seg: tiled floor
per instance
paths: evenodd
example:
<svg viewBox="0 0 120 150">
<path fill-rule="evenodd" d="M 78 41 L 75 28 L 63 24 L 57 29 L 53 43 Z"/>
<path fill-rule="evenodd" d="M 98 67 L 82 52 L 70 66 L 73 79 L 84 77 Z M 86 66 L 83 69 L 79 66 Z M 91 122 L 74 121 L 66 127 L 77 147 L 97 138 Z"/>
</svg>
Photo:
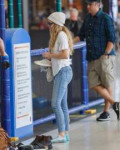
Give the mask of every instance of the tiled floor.
<svg viewBox="0 0 120 150">
<path fill-rule="evenodd" d="M 98 116 L 94 115 L 80 120 L 75 122 L 70 125 L 70 142 L 69 142 L 62 144 L 54 144 L 53 146 L 53 150 L 118 150 L 120 147 L 120 121 L 117 121 L 116 116 L 112 109 L 110 111 L 111 117 L 111 121 L 101 122 L 96 122 L 96 117 Z M 115 88 L 114 96 L 116 101 L 119 101 L 120 99 L 120 53 L 117 53 L 116 66 L 116 75 Z M 56 134 L 57 136 L 57 130 L 54 130 L 44 134 L 48 135 L 52 135 L 54 138 Z M 23 144 L 29 144 L 33 139 L 33 138 L 23 142 L 25 143 Z M 99 115 L 98 113 L 97 115 Z"/>
<path fill-rule="evenodd" d="M 115 150 L 119 149 L 120 145 L 120 122 L 118 121 L 117 121 L 115 113 L 114 113 L 113 110 L 110 111 L 111 115 L 111 121 L 101 122 L 96 122 L 96 115 L 91 116 L 76 122 L 71 124 L 70 127 L 70 142 L 58 144 L 53 144 L 53 150 Z M 54 130 L 44 134 L 48 135 L 52 135 L 54 138 L 57 134 L 57 130 Z M 29 144 L 33 139 L 33 138 L 23 142 L 25 143 L 23 144 Z"/>
</svg>

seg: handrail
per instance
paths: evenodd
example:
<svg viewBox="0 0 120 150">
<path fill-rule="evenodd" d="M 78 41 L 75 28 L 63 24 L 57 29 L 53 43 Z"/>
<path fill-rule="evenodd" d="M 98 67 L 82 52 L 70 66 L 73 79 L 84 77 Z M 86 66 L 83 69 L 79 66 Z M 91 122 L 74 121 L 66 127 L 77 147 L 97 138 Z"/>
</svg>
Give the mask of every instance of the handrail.
<svg viewBox="0 0 120 150">
<path fill-rule="evenodd" d="M 48 52 L 50 50 L 47 48 L 39 48 L 41 49 L 37 49 L 31 50 L 31 56 L 34 56 L 43 54 L 44 52 Z M 80 43 L 76 43 L 73 47 L 74 50 L 79 49 L 87 45 L 86 44 L 85 42 L 78 42 Z"/>
<path fill-rule="evenodd" d="M 80 42 L 76 44 L 75 44 L 73 48 L 75 49 L 73 50 L 78 50 L 78 48 L 81 52 L 81 57 L 82 55 L 80 66 L 81 64 L 81 72 L 82 86 L 81 84 L 82 88 L 82 104 L 73 108 L 69 109 L 69 113 L 71 113 L 69 114 L 81 111 L 83 111 L 92 107 L 100 104 L 104 102 L 104 99 L 99 99 L 92 102 L 89 102 L 88 97 L 88 89 L 87 74 L 87 68 L 86 53 L 86 43 L 84 42 Z M 36 125 L 47 122 L 51 120 L 55 119 L 55 115 L 53 114 L 50 115 L 46 117 L 42 118 L 41 118 L 37 120 L 35 120 L 33 124 Z M 43 49 L 43 48 L 39 49 L 36 49 L 31 51 L 31 56 L 35 56 L 40 55 L 47 51 L 49 51 L 49 49 L 47 48 Z"/>
</svg>

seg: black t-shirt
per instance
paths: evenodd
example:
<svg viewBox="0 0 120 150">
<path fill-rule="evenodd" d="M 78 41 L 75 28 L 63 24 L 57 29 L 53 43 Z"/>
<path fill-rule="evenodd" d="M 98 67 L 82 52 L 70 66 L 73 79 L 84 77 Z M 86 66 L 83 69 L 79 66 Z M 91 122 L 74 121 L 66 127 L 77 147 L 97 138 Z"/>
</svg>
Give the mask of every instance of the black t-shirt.
<svg viewBox="0 0 120 150">
<path fill-rule="evenodd" d="M 72 32 L 74 36 L 77 36 L 78 34 L 82 23 L 78 20 L 77 21 L 73 21 L 69 19 L 67 19 L 65 25 L 67 28 L 68 26 L 68 29 Z"/>
</svg>

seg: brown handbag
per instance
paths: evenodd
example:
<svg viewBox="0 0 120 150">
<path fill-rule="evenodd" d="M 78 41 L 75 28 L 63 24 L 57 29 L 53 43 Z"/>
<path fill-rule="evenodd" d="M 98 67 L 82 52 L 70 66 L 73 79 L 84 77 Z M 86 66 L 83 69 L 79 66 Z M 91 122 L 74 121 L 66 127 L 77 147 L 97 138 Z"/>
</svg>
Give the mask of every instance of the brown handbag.
<svg viewBox="0 0 120 150">
<path fill-rule="evenodd" d="M 7 150 L 7 148 L 11 145 L 10 141 L 10 137 L 9 139 L 8 135 L 2 127 L 0 127 L 0 150 Z"/>
</svg>

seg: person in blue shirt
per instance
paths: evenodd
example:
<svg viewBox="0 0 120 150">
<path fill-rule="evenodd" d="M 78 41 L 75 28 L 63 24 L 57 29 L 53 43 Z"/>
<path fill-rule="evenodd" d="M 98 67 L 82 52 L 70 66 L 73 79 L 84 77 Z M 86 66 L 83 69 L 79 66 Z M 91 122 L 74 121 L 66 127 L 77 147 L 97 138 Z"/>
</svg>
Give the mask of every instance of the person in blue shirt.
<svg viewBox="0 0 120 150">
<path fill-rule="evenodd" d="M 0 56 L 4 56 L 8 54 L 7 53 L 6 54 L 3 41 L 0 37 Z"/>
<path fill-rule="evenodd" d="M 100 94 L 105 100 L 105 105 L 104 110 L 96 120 L 99 121 L 103 121 L 110 120 L 109 107 L 111 106 L 108 104 L 111 104 L 117 116 L 118 121 L 120 118 L 120 104 L 119 102 L 115 102 L 112 95 L 112 89 L 114 82 L 115 55 L 115 52 L 113 48 L 116 41 L 114 26 L 114 24 L 112 18 L 107 14 L 101 10 L 100 5 L 100 0 L 85 0 L 87 4 L 88 13 L 84 21 L 79 33 L 77 37 L 75 37 L 74 42 L 77 42 L 81 40 L 85 40 L 86 38 L 86 43 L 87 51 L 86 58 L 88 62 L 88 77 L 89 87 Z"/>
</svg>

